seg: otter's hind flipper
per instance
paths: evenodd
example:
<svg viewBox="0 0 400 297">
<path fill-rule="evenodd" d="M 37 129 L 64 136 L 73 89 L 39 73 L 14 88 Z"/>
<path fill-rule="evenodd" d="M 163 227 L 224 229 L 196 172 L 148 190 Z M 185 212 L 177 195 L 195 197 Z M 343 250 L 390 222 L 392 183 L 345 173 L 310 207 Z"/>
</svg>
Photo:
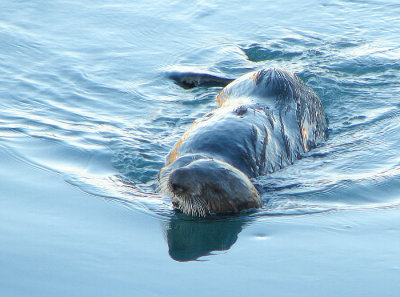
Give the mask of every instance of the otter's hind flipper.
<svg viewBox="0 0 400 297">
<path fill-rule="evenodd" d="M 171 79 L 178 85 L 186 89 L 197 87 L 224 87 L 235 79 L 232 79 L 221 77 L 208 73 L 193 72 L 171 71 L 167 73 L 167 77 Z"/>
</svg>

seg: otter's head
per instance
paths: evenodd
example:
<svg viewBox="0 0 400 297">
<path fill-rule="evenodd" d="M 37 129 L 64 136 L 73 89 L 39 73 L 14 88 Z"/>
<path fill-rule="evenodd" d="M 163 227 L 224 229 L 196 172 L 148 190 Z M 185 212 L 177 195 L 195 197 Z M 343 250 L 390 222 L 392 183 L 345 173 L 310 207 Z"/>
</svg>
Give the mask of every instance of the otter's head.
<svg viewBox="0 0 400 297">
<path fill-rule="evenodd" d="M 222 161 L 211 159 L 204 159 L 200 158 L 185 163 L 178 159 L 172 164 L 162 169 L 160 173 L 160 182 L 162 190 L 171 196 L 173 205 L 184 213 L 189 215 L 198 216 L 205 216 L 210 214 L 237 213 L 244 210 L 261 207 L 261 200 L 258 192 L 245 174 L 239 170 L 227 163 Z"/>
</svg>

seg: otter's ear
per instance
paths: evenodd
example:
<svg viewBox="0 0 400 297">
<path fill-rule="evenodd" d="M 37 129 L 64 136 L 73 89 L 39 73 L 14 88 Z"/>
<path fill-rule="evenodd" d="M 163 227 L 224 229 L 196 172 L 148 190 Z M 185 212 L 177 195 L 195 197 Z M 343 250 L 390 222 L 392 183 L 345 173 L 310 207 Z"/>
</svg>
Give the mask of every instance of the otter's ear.
<svg viewBox="0 0 400 297">
<path fill-rule="evenodd" d="M 208 73 L 196 72 L 175 71 L 171 71 L 167 73 L 167 77 L 175 82 L 175 83 L 183 88 L 188 89 L 196 87 L 224 87 L 235 79 L 226 78 L 222 77 L 212 74 Z"/>
</svg>

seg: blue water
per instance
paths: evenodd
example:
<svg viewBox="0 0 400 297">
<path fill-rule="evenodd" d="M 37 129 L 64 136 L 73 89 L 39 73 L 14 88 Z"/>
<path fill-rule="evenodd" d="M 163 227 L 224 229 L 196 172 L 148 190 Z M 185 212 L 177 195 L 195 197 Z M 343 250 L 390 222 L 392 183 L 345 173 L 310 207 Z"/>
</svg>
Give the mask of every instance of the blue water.
<svg viewBox="0 0 400 297">
<path fill-rule="evenodd" d="M 1 296 L 166 296 L 189 296 L 195 287 L 200 296 L 245 296 L 396 296 L 399 287 L 400 237 L 400 44 L 400 5 L 395 1 L 251 1 L 103 1 L 5 1 L 0 2 L 0 202 L 0 278 Z M 329 139 L 292 166 L 254 181 L 262 191 L 264 208 L 254 214 L 215 220 L 193 220 L 173 214 L 170 199 L 157 193 L 157 175 L 169 150 L 194 120 L 216 106 L 215 98 L 221 88 L 182 89 L 166 77 L 170 70 L 208 72 L 231 78 L 265 67 L 279 67 L 296 73 L 320 95 L 329 120 Z"/>
</svg>

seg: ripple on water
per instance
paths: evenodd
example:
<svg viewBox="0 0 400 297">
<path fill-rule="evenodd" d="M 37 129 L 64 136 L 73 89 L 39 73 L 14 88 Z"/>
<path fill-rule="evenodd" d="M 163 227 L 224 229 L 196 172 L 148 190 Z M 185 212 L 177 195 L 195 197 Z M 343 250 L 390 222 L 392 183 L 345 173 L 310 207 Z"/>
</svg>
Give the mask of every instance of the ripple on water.
<svg viewBox="0 0 400 297">
<path fill-rule="evenodd" d="M 131 207 L 162 217 L 172 217 L 170 201 L 156 192 L 157 175 L 169 150 L 195 119 L 216 107 L 215 100 L 220 88 L 182 90 L 163 75 L 168 67 L 190 66 L 193 71 L 204 70 L 233 78 L 262 67 L 281 67 L 295 72 L 320 94 L 330 122 L 329 138 L 326 142 L 290 167 L 254 181 L 261 190 L 266 206 L 254 216 L 307 214 L 358 207 L 377 207 L 398 205 L 399 178 L 400 106 L 398 102 L 400 60 L 398 45 L 366 35 L 362 25 L 359 32 L 351 32 L 350 20 L 337 22 L 338 11 L 348 13 L 345 4 L 332 8 L 322 5 L 328 25 L 320 34 L 306 27 L 307 21 L 292 30 L 286 20 L 273 28 L 271 19 L 266 33 L 265 15 L 254 11 L 254 22 L 239 29 L 240 22 L 227 25 L 228 18 L 221 18 L 222 5 L 199 2 L 192 6 L 179 2 L 171 4 L 160 3 L 154 10 L 154 3 L 105 3 L 88 7 L 77 2 L 67 4 L 80 18 L 71 23 L 66 12 L 51 5 L 52 15 L 38 9 L 32 4 L 26 9 L 15 10 L 15 20 L 29 20 L 30 15 L 35 16 L 34 24 L 14 23 L 6 19 L 0 22 L 0 77 L 2 81 L 0 123 L 1 142 L 26 161 L 62 174 L 67 181 L 92 194 L 117 200 Z M 370 4 L 353 3 L 354 7 L 370 12 L 379 28 L 384 28 L 384 12 L 370 8 Z M 237 4 L 233 3 L 223 12 L 230 17 Z M 59 17 L 62 21 L 52 28 L 39 19 L 52 23 Z M 209 28 L 209 23 L 218 18 L 215 28 Z"/>
</svg>

